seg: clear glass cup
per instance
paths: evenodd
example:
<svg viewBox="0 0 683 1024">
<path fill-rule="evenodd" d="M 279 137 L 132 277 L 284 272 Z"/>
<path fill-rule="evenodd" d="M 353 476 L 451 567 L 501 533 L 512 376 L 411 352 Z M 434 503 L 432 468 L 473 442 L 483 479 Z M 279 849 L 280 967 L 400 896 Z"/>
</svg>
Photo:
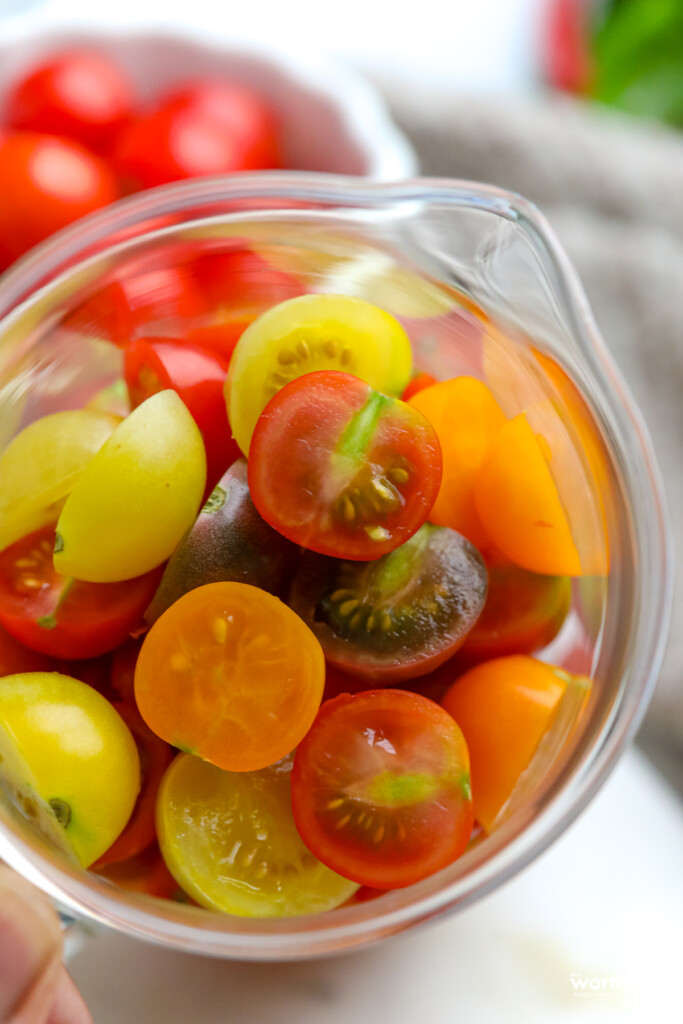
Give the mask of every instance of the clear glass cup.
<svg viewBox="0 0 683 1024">
<path fill-rule="evenodd" d="M 665 643 L 672 589 L 672 561 L 659 476 L 646 429 L 598 333 L 576 275 L 541 214 L 525 200 L 501 190 L 464 182 L 425 179 L 390 186 L 321 175 L 276 173 L 186 183 L 135 196 L 73 226 L 30 254 L 0 281 L 0 450 L 24 424 L 45 413 L 79 406 L 121 374 L 121 350 L 97 337 L 97 323 L 74 330 L 72 313 L 108 283 L 140 266 L 179 266 L 192 253 L 249 245 L 274 265 L 297 276 L 308 290 L 355 294 L 368 298 L 401 318 L 412 338 L 418 367 L 442 378 L 467 372 L 485 379 L 509 416 L 522 412 L 545 441 L 585 572 L 574 584 L 573 608 L 559 636 L 543 654 L 545 659 L 594 678 L 590 699 L 568 701 L 490 836 L 479 835 L 456 863 L 416 885 L 318 916 L 262 920 L 237 918 L 118 889 L 104 879 L 70 865 L 6 802 L 0 804 L 0 856 L 72 913 L 165 945 L 207 955 L 258 960 L 296 959 L 342 951 L 377 940 L 465 906 L 503 883 L 541 853 L 573 820 L 597 791 L 639 724 L 655 682 Z M 181 334 L 186 324 L 173 320 L 154 325 L 154 333 Z"/>
</svg>

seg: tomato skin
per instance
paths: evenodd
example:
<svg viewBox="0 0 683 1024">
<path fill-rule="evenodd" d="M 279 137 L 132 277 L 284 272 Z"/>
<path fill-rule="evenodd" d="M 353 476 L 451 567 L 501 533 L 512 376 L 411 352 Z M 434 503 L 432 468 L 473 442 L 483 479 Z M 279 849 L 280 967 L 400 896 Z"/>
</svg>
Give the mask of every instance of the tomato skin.
<svg viewBox="0 0 683 1024">
<path fill-rule="evenodd" d="M 402 400 L 407 403 L 414 395 L 427 388 L 437 383 L 437 380 L 430 374 L 423 372 L 418 372 L 410 381 L 403 392 Z"/>
<path fill-rule="evenodd" d="M 145 615 L 145 621 L 151 625 L 176 601 L 186 593 L 203 585 L 224 581 L 246 583 L 279 596 L 285 591 L 299 556 L 299 549 L 270 527 L 260 516 L 253 505 L 248 488 L 246 459 L 239 458 L 223 476 L 190 530 L 171 556 L 158 589 Z"/>
<path fill-rule="evenodd" d="M 472 768 L 472 789 L 475 819 L 489 832 L 524 771 L 528 766 L 544 734 L 552 722 L 570 677 L 563 671 L 524 655 L 514 655 L 485 662 L 462 674 L 447 692 L 441 705 L 451 714 L 462 730 L 469 748 Z"/>
<path fill-rule="evenodd" d="M 143 613 L 157 586 L 161 573 L 159 569 L 123 583 L 111 584 L 93 584 L 60 576 L 54 569 L 52 558 L 55 536 L 54 527 L 48 527 L 29 535 L 0 553 L 0 622 L 11 635 L 31 649 L 53 657 L 78 660 L 95 657 L 113 649 L 127 639 L 131 630 L 141 621 Z M 32 565 L 17 565 L 28 562 Z"/>
<path fill-rule="evenodd" d="M 4 198 L 0 207 L 0 245 L 5 261 L 16 259 L 50 235 L 81 217 L 113 202 L 121 195 L 112 171 L 105 162 L 73 141 L 57 137 L 28 132 L 9 133 L 0 143 L 0 194 Z"/>
<path fill-rule="evenodd" d="M 68 137 L 96 151 L 107 152 L 117 132 L 133 114 L 134 98 L 132 86 L 120 68 L 103 54 L 88 50 L 71 50 L 55 54 L 14 84 L 6 101 L 5 122 L 14 129 Z"/>
<path fill-rule="evenodd" d="M 460 730 L 432 700 L 401 690 L 378 690 L 340 696 L 323 704 L 315 722 L 295 753 L 292 781 L 292 803 L 296 825 L 305 843 L 317 858 L 343 876 L 376 889 L 400 888 L 415 883 L 455 861 L 466 848 L 473 824 L 467 747 Z"/>
<path fill-rule="evenodd" d="M 130 892 L 141 893 L 163 899 L 196 905 L 194 901 L 182 891 L 166 866 L 156 843 L 153 843 L 139 854 L 124 861 L 112 863 L 102 864 L 98 862 L 90 868 L 97 875 L 110 881 L 118 887 Z"/>
<path fill-rule="evenodd" d="M 124 371 L 133 409 L 156 392 L 168 389 L 175 390 L 190 412 L 202 434 L 207 456 L 207 489 L 211 491 L 221 475 L 242 454 L 231 436 L 223 394 L 223 388 L 228 366 L 220 357 L 196 347 L 156 338 L 141 338 L 131 342 L 124 351 Z"/>
<path fill-rule="evenodd" d="M 46 657 L 24 646 L 9 633 L 4 627 L 0 625 L 0 677 L 26 672 L 47 672 L 54 668 L 52 662 Z"/>
<path fill-rule="evenodd" d="M 114 707 L 127 725 L 136 743 L 140 760 L 140 792 L 127 825 L 112 845 L 97 861 L 95 867 L 121 862 L 136 856 L 152 844 L 156 837 L 155 813 L 157 793 L 164 773 L 175 755 L 175 751 L 148 728 L 135 706 L 128 703 L 114 703 Z"/>
<path fill-rule="evenodd" d="M 121 175 L 134 189 L 149 188 L 183 179 L 279 166 L 272 119 L 265 105 L 251 91 L 224 83 L 211 88 L 224 91 L 224 100 L 229 106 L 217 115 L 216 108 L 221 104 L 196 87 L 175 95 L 151 112 L 132 121 L 121 133 L 116 144 L 114 158 Z"/>
<path fill-rule="evenodd" d="M 319 371 L 299 377 L 284 386 L 269 402 L 258 421 L 252 437 L 249 462 L 249 484 L 255 506 L 266 521 L 293 542 L 321 554 L 360 561 L 374 560 L 409 540 L 426 519 L 438 491 L 441 475 L 441 453 L 437 437 L 425 418 L 398 400 L 385 397 L 354 376 L 336 371 Z"/>
</svg>

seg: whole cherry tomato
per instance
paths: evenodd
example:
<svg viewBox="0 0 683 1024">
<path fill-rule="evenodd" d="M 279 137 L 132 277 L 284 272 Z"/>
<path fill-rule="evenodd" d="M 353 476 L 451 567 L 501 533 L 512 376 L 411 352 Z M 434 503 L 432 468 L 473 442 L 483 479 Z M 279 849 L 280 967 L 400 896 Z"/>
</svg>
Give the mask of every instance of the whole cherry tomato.
<svg viewBox="0 0 683 1024">
<path fill-rule="evenodd" d="M 132 121 L 122 132 L 117 140 L 115 159 L 122 176 L 134 189 L 152 187 L 183 179 L 279 166 L 273 118 L 262 100 L 248 89 L 223 83 L 211 83 L 205 87 L 193 86 L 172 96 L 155 110 Z"/>
<path fill-rule="evenodd" d="M 70 50 L 55 54 L 18 80 L 10 91 L 5 108 L 5 121 L 11 128 L 68 137 L 96 151 L 105 152 L 110 149 L 117 133 L 133 113 L 134 97 L 132 85 L 119 67 L 102 53 L 89 50 Z"/>
<path fill-rule="evenodd" d="M 425 389 L 437 384 L 437 380 L 431 374 L 423 372 L 418 372 L 411 379 L 405 389 L 402 396 L 402 400 L 406 402 L 416 394 Z"/>
<path fill-rule="evenodd" d="M 379 393 L 355 376 L 337 371 L 318 371 L 298 377 L 284 386 L 270 401 L 258 420 L 252 437 L 248 467 L 250 489 L 255 506 L 264 519 L 291 541 L 323 554 L 360 561 L 373 560 L 405 543 L 424 523 L 437 494 L 441 478 L 441 451 L 437 437 L 426 418 L 407 404 Z"/>
<path fill-rule="evenodd" d="M 124 371 L 132 406 L 136 407 L 152 395 L 167 389 L 175 390 L 192 415 L 202 434 L 207 456 L 207 487 L 211 490 L 222 474 L 242 453 L 231 435 L 223 393 L 223 387 L 227 371 L 227 363 L 213 353 L 191 345 L 179 344 L 160 338 L 144 338 L 132 341 L 125 349 Z"/>
<path fill-rule="evenodd" d="M 114 649 L 128 637 L 130 630 L 138 624 L 157 586 L 161 573 L 160 569 L 122 583 L 93 584 L 60 576 L 53 567 L 54 527 L 48 527 L 27 536 L 0 553 L 0 623 L 20 642 L 39 652 L 61 658 L 90 658 Z"/>
<path fill-rule="evenodd" d="M 54 667 L 48 658 L 26 647 L 13 637 L 5 628 L 0 625 L 0 677 L 25 672 L 48 672 Z"/>
<path fill-rule="evenodd" d="M 6 134 L 0 145 L 0 253 L 6 262 L 14 260 L 55 232 L 81 217 L 119 199 L 120 191 L 113 173 L 105 162 L 73 140 L 28 132 Z"/>
</svg>

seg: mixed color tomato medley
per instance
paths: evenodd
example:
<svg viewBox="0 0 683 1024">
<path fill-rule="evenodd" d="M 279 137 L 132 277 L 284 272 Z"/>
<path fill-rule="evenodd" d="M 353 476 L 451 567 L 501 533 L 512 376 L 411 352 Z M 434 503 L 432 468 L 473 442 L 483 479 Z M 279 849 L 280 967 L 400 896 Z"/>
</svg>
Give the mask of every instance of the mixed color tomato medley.
<svg viewBox="0 0 683 1024">
<path fill-rule="evenodd" d="M 257 92 L 239 83 L 217 78 L 184 80 L 151 103 L 142 101 L 124 69 L 102 52 L 83 48 L 56 52 L 27 71 L 9 90 L 0 114 L 0 273 L 37 243 L 81 217 L 135 191 L 188 178 L 283 167 L 281 128 L 274 112 Z"/>
<path fill-rule="evenodd" d="M 438 382 L 413 366 L 411 342 L 399 320 L 361 298 L 309 293 L 253 251 L 206 252 L 173 268 L 138 267 L 138 276 L 108 282 L 69 317 L 71 330 L 87 331 L 89 322 L 121 353 L 122 381 L 91 397 L 83 409 L 53 413 L 24 426 L 0 457 L 0 785 L 13 807 L 74 861 L 122 887 L 234 914 L 265 917 L 323 912 L 420 881 L 451 864 L 508 813 L 568 702 L 584 701 L 590 682 L 534 657 L 559 633 L 572 604 L 572 580 L 582 568 L 551 469 L 547 443 L 522 416 L 507 418 L 484 381 L 468 375 Z M 212 321 L 178 335 L 178 310 L 219 309 Z M 41 126 L 53 125 L 44 109 L 23 105 Z M 100 145 L 95 129 L 82 140 Z"/>
</svg>

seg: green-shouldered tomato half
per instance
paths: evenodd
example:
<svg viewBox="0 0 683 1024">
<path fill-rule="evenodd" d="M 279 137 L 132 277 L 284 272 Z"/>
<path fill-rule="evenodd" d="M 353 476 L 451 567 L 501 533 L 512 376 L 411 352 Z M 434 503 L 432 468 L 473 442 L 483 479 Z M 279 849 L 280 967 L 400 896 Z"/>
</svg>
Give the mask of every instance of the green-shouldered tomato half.
<svg viewBox="0 0 683 1024">
<path fill-rule="evenodd" d="M 305 295 L 287 300 L 265 312 L 244 331 L 233 353 L 226 385 L 226 401 L 233 434 L 244 454 L 248 454 L 253 430 L 264 407 L 285 384 L 306 373 L 321 370 L 338 370 L 355 375 L 375 389 L 387 395 L 400 395 L 409 381 L 412 365 L 412 355 L 409 337 L 395 318 L 365 300 L 341 295 Z"/>
<path fill-rule="evenodd" d="M 359 561 L 374 560 L 403 544 L 425 521 L 438 492 L 441 478 L 441 451 L 435 432 L 423 415 L 399 400 L 385 396 L 354 376 L 336 371 L 320 371 L 301 376 L 284 387 L 268 404 L 259 419 L 252 438 L 248 468 L 249 485 L 255 507 L 268 523 L 293 542 L 322 554 Z"/>
<path fill-rule="evenodd" d="M 266 523 L 257 512 L 251 499 L 247 482 L 247 462 L 242 458 L 237 460 L 223 476 L 210 496 L 193 526 L 169 560 L 158 589 L 145 615 L 146 620 L 150 625 L 177 600 L 189 591 L 206 584 L 224 581 L 246 583 L 279 596 L 286 588 L 299 555 L 299 549 Z"/>
<path fill-rule="evenodd" d="M 200 904 L 211 909 L 247 917 L 279 917 L 324 912 L 344 903 L 357 890 L 357 884 L 330 870 L 312 855 L 298 834 L 292 815 L 290 784 L 292 761 L 290 756 L 260 771 L 238 773 L 223 771 L 190 755 L 180 755 L 165 773 L 157 802 L 157 826 L 160 847 L 167 865 L 181 887 Z"/>
<path fill-rule="evenodd" d="M 338 697 L 324 703 L 310 731 L 296 750 L 292 779 L 292 803 L 295 823 L 306 845 L 316 857 L 339 874 L 374 888 L 396 888 L 410 885 L 453 863 L 466 848 L 473 824 L 467 745 L 457 724 L 443 709 L 426 698 L 400 690 L 376 690 Z"/>
<path fill-rule="evenodd" d="M 487 574 L 483 560 L 467 539 L 449 529 L 426 523 L 409 541 L 380 559 L 369 562 L 342 561 L 310 553 L 303 556 L 290 588 L 289 603 L 317 635 L 329 663 L 346 672 L 384 685 L 418 677 L 435 669 L 455 653 L 479 617 L 486 598 Z"/>
</svg>

